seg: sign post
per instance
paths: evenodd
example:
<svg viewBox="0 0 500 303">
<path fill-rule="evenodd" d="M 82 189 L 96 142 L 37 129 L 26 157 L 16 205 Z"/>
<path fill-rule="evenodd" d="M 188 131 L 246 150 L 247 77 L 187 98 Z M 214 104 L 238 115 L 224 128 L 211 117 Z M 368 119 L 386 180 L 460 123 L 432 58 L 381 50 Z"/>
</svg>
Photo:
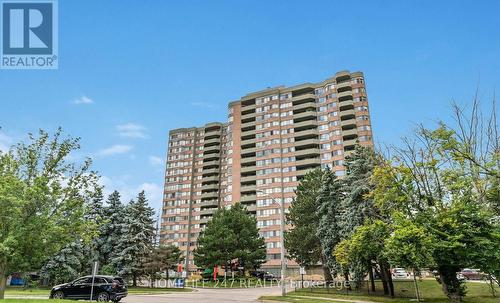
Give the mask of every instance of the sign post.
<svg viewBox="0 0 500 303">
<path fill-rule="evenodd" d="M 91 289 L 90 300 L 93 301 L 93 292 L 95 277 L 98 271 L 98 263 L 97 260 L 94 264 L 92 272 L 92 280 Z"/>
<path fill-rule="evenodd" d="M 300 267 L 301 281 L 301 288 L 304 288 L 304 276 L 306 273 L 306 271 L 304 267 Z"/>
</svg>

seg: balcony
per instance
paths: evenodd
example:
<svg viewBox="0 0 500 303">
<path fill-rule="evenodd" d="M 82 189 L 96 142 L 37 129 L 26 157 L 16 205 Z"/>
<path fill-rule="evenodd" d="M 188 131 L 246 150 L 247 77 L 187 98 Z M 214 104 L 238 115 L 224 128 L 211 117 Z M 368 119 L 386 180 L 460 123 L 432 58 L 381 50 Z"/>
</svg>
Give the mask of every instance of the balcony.
<svg viewBox="0 0 500 303">
<path fill-rule="evenodd" d="M 352 86 L 351 81 L 349 80 L 345 80 L 340 82 L 339 83 L 338 81 L 336 86 L 339 91 L 341 91 L 346 88 L 351 88 Z"/>
<path fill-rule="evenodd" d="M 214 183 L 210 184 L 202 185 L 202 194 L 205 191 L 217 191 L 219 188 L 219 183 Z"/>
<path fill-rule="evenodd" d="M 219 160 L 211 160 L 213 161 L 209 161 L 203 162 L 203 166 L 204 168 L 207 167 L 207 168 L 210 167 L 217 167 L 221 164 L 219 164 Z"/>
<path fill-rule="evenodd" d="M 204 153 L 205 154 L 217 152 L 221 151 L 220 150 L 220 145 L 214 145 L 212 146 L 204 147 L 203 151 Z"/>
<path fill-rule="evenodd" d="M 218 175 L 220 171 L 219 170 L 218 168 L 211 168 L 209 169 L 203 169 L 202 172 L 203 177 L 217 174 Z M 218 164 L 218 161 L 217 162 Z"/>
<path fill-rule="evenodd" d="M 203 216 L 212 215 L 219 209 L 217 208 L 206 208 L 208 209 L 204 209 L 200 211 L 200 215 Z"/>
<path fill-rule="evenodd" d="M 205 139 L 204 141 L 204 145 L 205 147 L 213 145 L 220 145 L 220 140 L 221 142 L 220 138 L 215 138 L 211 139 Z"/>
<path fill-rule="evenodd" d="M 352 127 L 353 128 L 357 127 L 356 126 L 356 120 L 354 119 L 349 119 L 347 120 L 341 121 L 341 125 L 342 129 L 347 129 Z"/>
<path fill-rule="evenodd" d="M 219 176 L 217 175 L 215 176 L 203 177 L 202 180 L 202 186 L 203 184 L 204 183 L 211 183 L 218 182 L 219 180 Z"/>
<path fill-rule="evenodd" d="M 254 172 L 256 171 L 256 167 L 254 166 L 243 166 L 241 167 L 241 171 L 242 175 L 244 173 Z"/>
<path fill-rule="evenodd" d="M 252 195 L 241 195 L 240 202 L 244 204 L 247 203 L 251 202 L 255 202 L 256 200 L 256 195 L 254 194 L 250 194 Z"/>
<path fill-rule="evenodd" d="M 318 133 L 317 129 L 313 129 L 315 128 L 311 129 L 308 129 L 303 131 L 295 132 L 295 142 L 297 142 L 304 139 L 315 138 L 317 139 L 318 135 Z"/>
<path fill-rule="evenodd" d="M 319 157 L 317 158 L 311 158 L 300 160 L 295 162 L 297 170 L 298 170 L 310 167 L 315 167 L 320 165 L 320 161 Z"/>
<path fill-rule="evenodd" d="M 251 181 L 255 182 L 256 178 L 255 174 L 250 176 L 242 176 L 240 180 L 241 183 L 253 182 Z"/>
<path fill-rule="evenodd" d="M 353 139 L 347 140 L 343 142 L 344 146 L 344 147 L 349 146 L 355 146 L 357 143 L 357 138 Z"/>
<path fill-rule="evenodd" d="M 246 207 L 248 212 L 251 213 L 255 213 L 257 209 L 256 205 L 254 204 L 250 205 L 249 205 Z"/>
<path fill-rule="evenodd" d="M 218 207 L 218 201 L 216 200 L 208 200 L 210 201 L 205 201 L 198 204 L 196 205 L 199 206 L 200 208 L 209 207 Z"/>
<path fill-rule="evenodd" d="M 343 102 L 342 101 L 346 100 L 348 99 L 344 97 L 351 97 L 350 99 L 352 100 L 352 91 L 345 91 L 347 92 L 342 92 L 337 94 L 337 99 L 338 97 L 339 101 Z M 343 99 L 344 100 L 341 100 L 339 99 Z"/>
<path fill-rule="evenodd" d="M 296 132 L 302 130 L 300 129 L 312 128 L 317 127 L 317 121 L 315 120 L 308 120 L 306 121 L 305 121 L 293 123 L 294 131 Z"/>
<path fill-rule="evenodd" d="M 292 97 L 291 100 L 295 106 L 295 104 L 299 104 L 309 101 L 307 100 L 311 100 L 315 101 L 316 100 L 316 96 L 312 93 L 306 93 L 308 94 L 303 94 L 298 96 Z"/>
<path fill-rule="evenodd" d="M 254 119 L 253 121 L 249 121 L 245 122 L 242 121 L 241 126 L 242 129 L 247 127 L 254 126 L 255 126 L 256 122 Z"/>
<path fill-rule="evenodd" d="M 347 101 L 340 102 L 339 107 L 339 108 L 341 111 L 345 110 L 352 109 L 354 108 L 354 104 L 353 100 L 345 100 Z"/>
<path fill-rule="evenodd" d="M 255 147 L 250 147 L 248 148 L 242 148 L 240 153 L 241 153 L 242 158 L 244 156 L 251 156 L 255 157 L 256 149 Z"/>
<path fill-rule="evenodd" d="M 246 193 L 251 192 L 255 193 L 256 189 L 256 185 L 254 184 L 252 185 L 242 185 L 241 188 L 241 193 Z"/>
<path fill-rule="evenodd" d="M 341 72 L 337 72 L 335 75 L 337 83 L 340 82 L 347 80 L 350 80 L 351 76 L 350 72 L 348 71 L 339 71 Z"/>
<path fill-rule="evenodd" d="M 295 142 L 295 144 L 294 144 L 296 148 L 306 146 L 319 146 L 319 140 L 317 139 L 306 139 L 308 140 L 303 140 Z"/>
<path fill-rule="evenodd" d="M 342 131 L 342 136 L 345 137 L 349 137 L 355 135 L 359 134 L 358 133 L 356 128 L 352 128 L 354 129 L 350 129 Z"/>
<path fill-rule="evenodd" d="M 206 162 L 216 160 L 218 161 L 220 158 L 220 157 L 219 153 L 211 153 L 207 154 L 204 154 L 203 157 L 203 161 Z"/>
<path fill-rule="evenodd" d="M 250 135 L 255 135 L 255 128 L 251 128 L 251 129 L 242 130 L 241 133 L 241 135 L 242 137 Z"/>
<path fill-rule="evenodd" d="M 246 111 L 242 111 L 241 115 L 241 119 L 245 119 L 247 118 L 254 117 L 256 114 L 255 110 L 249 110 L 251 111 L 244 110 Z"/>
<path fill-rule="evenodd" d="M 218 192 L 216 191 L 212 192 L 210 192 L 202 193 L 201 198 L 203 200 L 208 200 L 217 199 L 218 197 Z"/>
<path fill-rule="evenodd" d="M 296 121 L 298 122 L 306 120 L 311 120 L 317 117 L 317 112 L 314 110 L 310 110 L 312 111 L 308 111 L 296 114 L 293 115 L 294 122 Z"/>
<path fill-rule="evenodd" d="M 245 166 L 249 164 L 253 163 L 254 166 L 255 164 L 256 158 L 254 157 L 248 157 L 246 158 L 241 158 L 241 165 L 244 165 Z"/>
<path fill-rule="evenodd" d="M 313 100 L 311 101 L 297 105 L 293 106 L 293 110 L 295 114 L 295 111 L 298 111 L 306 109 L 311 109 L 315 110 L 316 108 L 316 104 Z"/>
<path fill-rule="evenodd" d="M 247 110 L 254 109 L 256 108 L 256 104 L 255 103 L 247 105 L 244 105 L 242 102 L 241 109 L 242 112 Z"/>
<path fill-rule="evenodd" d="M 310 148 L 301 150 L 295 152 L 295 157 L 305 156 L 310 155 L 319 155 L 320 153 L 320 152 L 319 148 Z"/>
</svg>

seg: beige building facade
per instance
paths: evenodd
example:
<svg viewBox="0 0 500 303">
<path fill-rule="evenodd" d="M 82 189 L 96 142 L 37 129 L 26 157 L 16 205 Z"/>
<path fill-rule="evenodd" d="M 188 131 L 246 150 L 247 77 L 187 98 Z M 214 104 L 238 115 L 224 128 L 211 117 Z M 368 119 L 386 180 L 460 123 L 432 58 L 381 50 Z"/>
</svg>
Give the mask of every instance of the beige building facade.
<svg viewBox="0 0 500 303">
<path fill-rule="evenodd" d="M 186 265 L 191 272 L 196 269 L 192 259 L 192 251 L 196 246 L 197 237 L 216 209 L 240 202 L 245 205 L 250 213 L 256 216 L 259 230 L 266 242 L 267 260 L 263 267 L 271 270 L 280 266 L 280 202 L 288 208 L 294 197 L 294 192 L 301 178 L 307 171 L 316 167 L 329 167 L 340 177 L 345 174 L 344 157 L 354 150 L 356 144 L 373 146 L 371 124 L 364 75 L 360 72 L 342 71 L 320 83 L 307 83 L 290 87 L 281 86 L 247 94 L 237 101 L 228 104 L 228 121 L 224 123 L 209 123 L 202 127 L 183 128 L 170 131 L 169 138 L 162 220 L 162 241 L 179 247 L 187 256 Z"/>
</svg>

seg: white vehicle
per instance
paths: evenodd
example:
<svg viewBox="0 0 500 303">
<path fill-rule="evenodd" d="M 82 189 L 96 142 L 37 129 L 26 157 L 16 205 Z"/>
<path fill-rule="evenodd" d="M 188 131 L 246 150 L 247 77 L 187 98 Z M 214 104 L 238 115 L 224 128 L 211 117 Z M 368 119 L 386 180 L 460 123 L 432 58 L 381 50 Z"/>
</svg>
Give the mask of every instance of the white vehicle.
<svg viewBox="0 0 500 303">
<path fill-rule="evenodd" d="M 410 277 L 410 275 L 405 269 L 401 268 L 395 268 L 392 275 L 394 279 L 409 279 Z"/>
</svg>

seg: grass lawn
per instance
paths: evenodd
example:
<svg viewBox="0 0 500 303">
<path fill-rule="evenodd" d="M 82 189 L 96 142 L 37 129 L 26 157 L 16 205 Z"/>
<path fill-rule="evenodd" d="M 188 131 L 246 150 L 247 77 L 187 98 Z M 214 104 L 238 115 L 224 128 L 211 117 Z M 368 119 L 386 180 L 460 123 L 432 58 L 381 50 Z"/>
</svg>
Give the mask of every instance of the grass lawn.
<svg viewBox="0 0 500 303">
<path fill-rule="evenodd" d="M 7 297 L 8 296 L 29 296 L 29 297 L 33 296 L 48 297 L 50 294 L 50 288 L 34 288 L 24 289 L 21 287 L 8 287 L 5 293 Z M 131 295 L 135 294 L 139 295 L 156 294 L 176 292 L 189 292 L 193 290 L 189 288 L 159 288 L 137 287 L 129 287 L 128 291 Z"/>
<path fill-rule="evenodd" d="M 411 284 L 405 284 L 401 285 L 395 284 L 396 293 L 400 292 L 405 289 L 407 291 L 403 296 L 407 298 L 389 298 L 378 294 L 374 295 L 367 295 L 367 292 L 351 293 L 350 295 L 340 292 L 333 293 L 334 291 L 327 293 L 326 289 L 314 289 L 314 291 L 303 291 L 291 292 L 285 297 L 263 297 L 260 299 L 271 300 L 275 300 L 287 302 L 306 303 L 318 303 L 333 302 L 319 299 L 320 297 L 329 298 L 363 300 L 377 302 L 386 302 L 397 303 L 410 302 L 414 293 L 410 288 Z M 496 303 L 500 302 L 500 287 L 495 288 L 498 290 L 496 298 L 492 296 L 489 290 L 489 285 L 484 283 L 467 282 L 467 294 L 463 302 L 468 303 Z M 439 284 L 433 280 L 424 280 L 419 282 L 420 293 L 425 302 L 436 303 L 441 303 L 450 302 L 443 293 Z M 301 298 L 298 296 L 318 297 L 318 299 Z"/>
</svg>

